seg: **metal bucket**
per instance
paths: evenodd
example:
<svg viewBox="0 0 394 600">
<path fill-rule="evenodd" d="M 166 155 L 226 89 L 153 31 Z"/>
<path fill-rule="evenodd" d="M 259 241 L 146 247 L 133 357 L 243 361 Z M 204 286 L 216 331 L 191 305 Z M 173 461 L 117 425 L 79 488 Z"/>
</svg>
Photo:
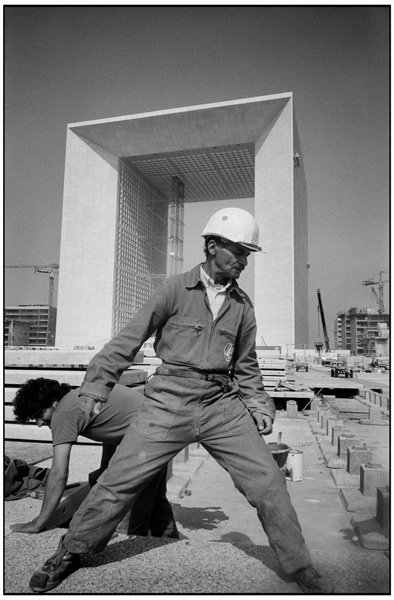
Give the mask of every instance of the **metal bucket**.
<svg viewBox="0 0 394 600">
<path fill-rule="evenodd" d="M 290 447 L 288 445 L 281 443 L 281 438 L 282 434 L 281 431 L 278 435 L 278 442 L 276 443 L 271 442 L 267 444 L 270 451 L 279 468 L 281 468 L 285 465 L 288 455 L 290 451 Z"/>
<path fill-rule="evenodd" d="M 303 452 L 299 450 L 291 449 L 288 455 L 286 465 L 286 474 L 291 481 L 301 481 L 303 478 Z"/>
</svg>

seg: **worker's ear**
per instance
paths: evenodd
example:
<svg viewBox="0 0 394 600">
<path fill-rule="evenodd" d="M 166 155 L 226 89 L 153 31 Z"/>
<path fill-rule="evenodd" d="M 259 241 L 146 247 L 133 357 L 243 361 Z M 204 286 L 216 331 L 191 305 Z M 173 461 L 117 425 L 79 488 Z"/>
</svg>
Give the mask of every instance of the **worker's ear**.
<svg viewBox="0 0 394 600">
<path fill-rule="evenodd" d="M 214 239 L 210 239 L 207 244 L 207 249 L 210 256 L 215 256 L 216 252 L 217 244 L 215 240 Z"/>
<path fill-rule="evenodd" d="M 56 400 L 52 403 L 52 407 L 53 409 L 56 408 L 56 407 L 58 403 L 58 401 Z"/>
</svg>

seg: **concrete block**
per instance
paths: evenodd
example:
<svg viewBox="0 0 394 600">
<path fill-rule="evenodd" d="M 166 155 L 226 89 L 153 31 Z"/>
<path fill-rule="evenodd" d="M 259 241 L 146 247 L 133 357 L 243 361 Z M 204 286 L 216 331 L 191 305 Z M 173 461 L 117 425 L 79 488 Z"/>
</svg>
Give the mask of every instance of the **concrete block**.
<svg viewBox="0 0 394 600">
<path fill-rule="evenodd" d="M 328 420 L 332 418 L 332 416 L 331 412 L 329 412 L 321 416 L 321 426 L 326 435 L 327 434 Z"/>
<path fill-rule="evenodd" d="M 310 405 L 310 410 L 313 411 L 317 411 L 317 410 L 322 404 L 321 400 L 317 397 L 314 397 Z M 317 415 L 316 416 L 317 418 Z"/>
<path fill-rule="evenodd" d="M 376 518 L 381 527 L 388 530 L 390 525 L 390 493 L 389 486 L 377 488 L 377 497 L 376 514 Z"/>
<path fill-rule="evenodd" d="M 341 487 L 339 493 L 342 501 L 345 507 L 348 512 L 354 512 L 367 515 L 371 517 L 374 517 L 376 513 L 376 498 L 369 496 L 363 496 L 363 495 L 358 488 L 346 486 L 348 487 Z"/>
<path fill-rule="evenodd" d="M 381 407 L 373 406 L 375 407 L 370 407 L 369 412 L 369 419 L 371 424 L 375 424 L 380 422 L 382 419 L 382 414 L 380 408 Z"/>
<path fill-rule="evenodd" d="M 328 410 L 327 409 L 324 405 L 322 405 L 318 407 L 317 412 L 317 420 L 320 426 L 321 422 L 321 419 L 322 415 L 327 413 Z"/>
<path fill-rule="evenodd" d="M 353 434 L 345 434 L 341 433 L 338 435 L 338 439 L 337 452 L 338 456 L 347 460 L 347 448 L 354 446 L 358 446 L 361 444 L 360 439 Z"/>
<path fill-rule="evenodd" d="M 331 442 L 334 447 L 337 448 L 338 444 L 338 437 L 340 434 L 344 435 L 349 434 L 350 436 L 352 430 L 348 427 L 344 426 L 344 424 L 340 425 L 335 425 L 332 429 L 332 435 Z"/>
<path fill-rule="evenodd" d="M 323 395 L 323 403 L 327 405 L 328 406 L 333 406 L 335 405 L 336 397 L 335 395 Z"/>
<path fill-rule="evenodd" d="M 331 469 L 336 469 L 338 470 L 343 469 L 343 471 L 346 467 L 346 461 L 342 458 L 338 457 L 336 454 L 333 456 L 328 456 L 327 459 L 325 457 L 327 463 L 327 467 Z"/>
<path fill-rule="evenodd" d="M 173 459 L 174 463 L 185 463 L 188 461 L 189 457 L 189 447 L 187 446 L 177 454 Z"/>
<path fill-rule="evenodd" d="M 363 495 L 376 497 L 376 493 L 377 488 L 384 487 L 389 484 L 389 474 L 383 465 L 372 463 L 361 464 L 360 471 L 360 490 Z"/>
<path fill-rule="evenodd" d="M 381 404 L 380 404 L 382 409 L 387 410 L 389 409 L 390 405 L 390 398 L 387 396 L 381 396 Z"/>
<path fill-rule="evenodd" d="M 351 518 L 351 523 L 359 539 L 360 543 L 365 549 L 372 550 L 385 550 L 389 549 L 389 545 L 388 532 L 383 529 L 375 518 L 367 518 L 359 516 L 355 516 Z"/>
<path fill-rule="evenodd" d="M 294 400 L 290 400 L 286 402 L 286 413 L 287 417 L 292 418 L 297 418 L 298 416 L 298 405 L 296 401 Z"/>
<path fill-rule="evenodd" d="M 330 474 L 336 486 L 340 488 L 353 488 L 358 490 L 359 486 L 359 482 L 360 480 L 359 476 L 351 475 L 344 470 L 346 469 L 332 469 Z M 341 459 L 338 458 L 338 460 L 343 460 Z"/>
<path fill-rule="evenodd" d="M 352 446 L 347 448 L 347 473 L 354 475 L 360 475 L 360 469 L 361 465 L 372 461 L 372 449 L 367 447 L 365 443 L 363 446 Z"/>
<path fill-rule="evenodd" d="M 330 441 L 331 441 L 332 437 L 332 431 L 333 427 L 338 425 L 340 420 L 336 417 L 329 417 L 327 420 L 326 429 L 326 433 Z"/>
</svg>

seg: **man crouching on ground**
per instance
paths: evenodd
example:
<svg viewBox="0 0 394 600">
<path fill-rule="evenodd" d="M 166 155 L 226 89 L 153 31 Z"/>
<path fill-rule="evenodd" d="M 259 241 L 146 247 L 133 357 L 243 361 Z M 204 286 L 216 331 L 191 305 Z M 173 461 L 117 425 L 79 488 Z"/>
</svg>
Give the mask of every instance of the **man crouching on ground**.
<svg viewBox="0 0 394 600">
<path fill-rule="evenodd" d="M 31 379 L 20 387 L 13 402 L 16 421 L 22 424 L 34 420 L 39 427 L 47 425 L 51 430 L 53 449 L 53 459 L 40 512 L 38 516 L 30 522 L 10 525 L 13 531 L 33 534 L 46 530 L 46 525 L 51 519 L 61 499 L 67 483 L 71 450 L 79 435 L 103 443 L 103 447 L 100 468 L 89 475 L 89 482 L 92 486 L 108 466 L 110 460 L 128 428 L 131 420 L 142 406 L 144 396 L 135 389 L 119 385 L 114 387 L 104 408 L 88 422 L 79 397 L 79 388 L 73 389 L 67 384 L 45 378 Z M 151 481 L 139 496 L 133 509 L 128 531 L 128 535 L 146 535 L 150 532 L 151 536 L 179 538 L 171 506 L 166 496 L 166 483 L 167 467 L 164 466 Z"/>
</svg>

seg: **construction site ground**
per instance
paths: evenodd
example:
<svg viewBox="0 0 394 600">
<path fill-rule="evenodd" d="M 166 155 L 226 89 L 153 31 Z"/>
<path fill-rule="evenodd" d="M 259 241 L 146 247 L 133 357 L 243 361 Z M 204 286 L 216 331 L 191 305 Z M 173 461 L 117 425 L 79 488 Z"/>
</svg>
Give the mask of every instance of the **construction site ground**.
<svg viewBox="0 0 394 600">
<path fill-rule="evenodd" d="M 172 502 L 181 540 L 163 540 L 159 538 L 131 537 L 118 533 L 102 553 L 88 558 L 83 567 L 74 573 L 50 593 L 59 594 L 296 594 L 301 592 L 297 585 L 282 574 L 255 511 L 235 488 L 229 476 L 201 447 L 193 448 L 187 462 L 174 463 L 173 475 L 168 483 L 168 497 Z M 276 441 L 278 433 L 282 431 L 282 442 L 303 452 L 303 480 L 288 481 L 287 485 L 315 565 L 322 572 L 333 578 L 337 594 L 390 594 L 390 565 L 388 544 L 379 550 L 364 548 L 351 522 L 356 517 L 373 525 L 376 515 L 374 505 L 360 512 L 347 510 L 341 492 L 344 484 L 335 479 L 333 469 L 328 468 L 325 455 L 333 451 L 313 412 L 308 416 L 299 412 L 296 417 L 287 417 L 285 411 L 279 411 L 274 426 L 274 432 L 265 438 L 267 442 Z M 30 594 L 29 583 L 31 575 L 56 549 L 59 537 L 67 530 L 60 528 L 34 535 L 11 532 L 9 524 L 28 521 L 38 514 L 41 501 L 29 498 L 4 503 L 5 536 L 4 545 L 4 594 Z M 389 468 L 389 427 L 387 419 L 379 425 L 362 425 L 356 420 L 348 425 L 373 451 L 373 460 Z M 89 472 L 98 467 L 100 448 L 77 446 L 72 451 L 69 483 L 85 482 Z M 296 380 L 307 384 L 322 379 L 331 386 L 329 371 L 321 367 L 311 367 L 308 373 L 297 373 Z M 357 379 L 358 384 L 388 389 L 388 377 L 383 374 L 364 374 Z M 50 466 L 49 459 L 36 463 L 42 466 Z M 338 398 L 338 405 L 347 401 Z M 353 491 L 361 494 L 353 484 Z M 351 402 L 362 402 L 354 397 Z"/>
</svg>

